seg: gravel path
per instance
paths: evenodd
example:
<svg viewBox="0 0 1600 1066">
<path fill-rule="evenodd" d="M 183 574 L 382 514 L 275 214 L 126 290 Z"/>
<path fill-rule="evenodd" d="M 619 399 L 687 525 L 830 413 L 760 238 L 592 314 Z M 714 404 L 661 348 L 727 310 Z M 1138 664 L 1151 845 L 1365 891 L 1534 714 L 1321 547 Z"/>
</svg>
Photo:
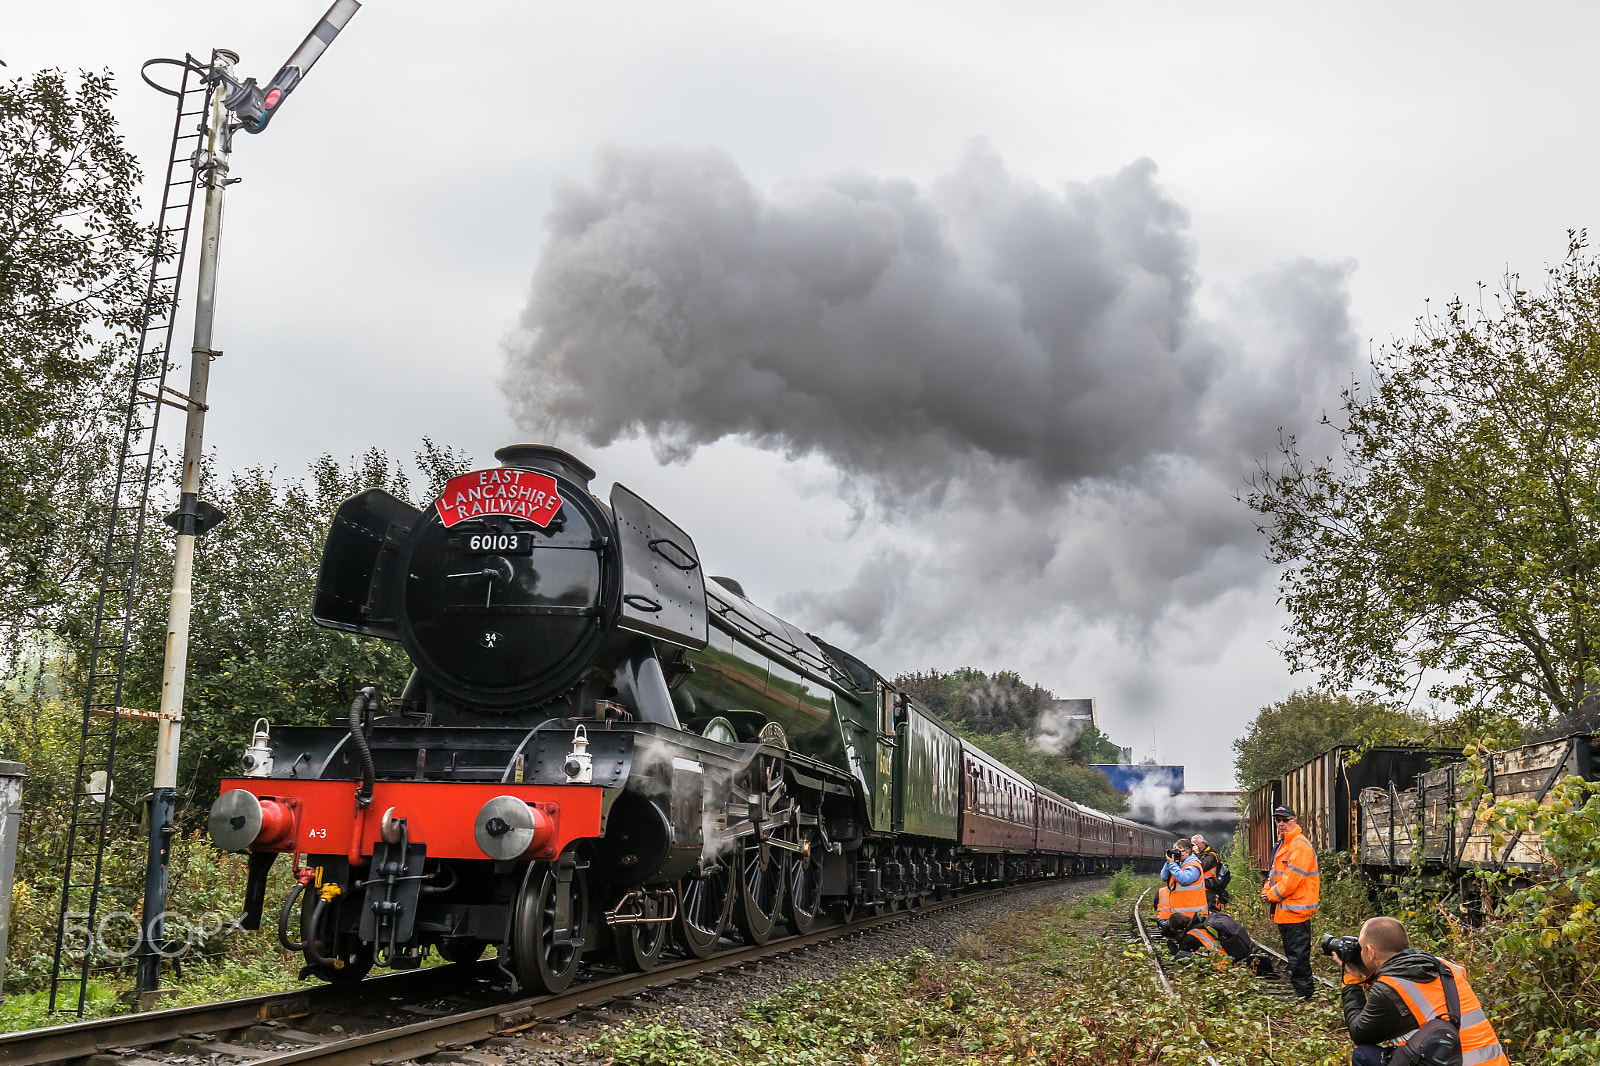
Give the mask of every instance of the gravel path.
<svg viewBox="0 0 1600 1066">
<path fill-rule="evenodd" d="M 593 1012 L 585 1012 L 563 1022 L 533 1029 L 514 1040 L 500 1040 L 476 1053 L 472 1061 L 483 1063 L 504 1062 L 524 1066 L 601 1066 L 609 1060 L 591 1055 L 584 1046 L 610 1025 L 661 1018 L 702 1034 L 716 1034 L 737 1018 L 744 1005 L 768 997 L 800 980 L 829 980 L 858 964 L 907 956 L 920 948 L 942 957 L 962 935 L 979 929 L 1018 909 L 1099 891 L 1109 883 L 1106 877 L 1067 881 L 1052 881 L 1024 887 L 1009 893 L 793 954 L 676 985 Z"/>
</svg>

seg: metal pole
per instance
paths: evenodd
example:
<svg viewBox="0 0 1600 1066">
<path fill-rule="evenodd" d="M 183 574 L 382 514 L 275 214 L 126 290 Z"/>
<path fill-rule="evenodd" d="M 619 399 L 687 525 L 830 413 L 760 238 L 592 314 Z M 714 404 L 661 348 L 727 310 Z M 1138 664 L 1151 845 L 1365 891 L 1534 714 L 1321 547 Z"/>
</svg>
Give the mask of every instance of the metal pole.
<svg viewBox="0 0 1600 1066">
<path fill-rule="evenodd" d="M 213 92 L 205 148 L 196 160 L 206 192 L 200 253 L 184 447 L 172 590 L 170 599 L 153 786 L 148 799 L 148 849 L 137 988 L 142 995 L 159 989 L 171 839 L 177 830 L 174 823 L 177 772 L 191 612 L 191 586 L 210 361 L 220 353 L 211 347 L 223 205 L 232 137 L 222 91 Z M 213 53 L 213 77 L 226 73 L 239 57 L 219 49 Z"/>
<path fill-rule="evenodd" d="M 22 788 L 25 771 L 24 763 L 0 760 L 0 1004 L 4 1003 L 4 977 L 14 870 L 22 810 Z"/>
</svg>

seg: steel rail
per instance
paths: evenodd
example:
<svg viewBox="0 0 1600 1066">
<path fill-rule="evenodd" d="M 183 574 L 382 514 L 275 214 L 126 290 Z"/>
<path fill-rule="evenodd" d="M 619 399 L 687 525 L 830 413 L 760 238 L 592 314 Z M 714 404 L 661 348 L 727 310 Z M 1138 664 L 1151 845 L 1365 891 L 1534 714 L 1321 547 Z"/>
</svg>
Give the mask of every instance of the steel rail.
<svg viewBox="0 0 1600 1066">
<path fill-rule="evenodd" d="M 401 1062 L 418 1056 L 457 1049 L 649 991 L 802 950 L 1017 890 L 1017 886 L 990 889 L 928 904 L 914 910 L 902 910 L 756 946 L 738 948 L 704 959 L 688 959 L 643 973 L 633 973 L 596 981 L 562 994 L 536 996 L 496 1006 L 466 1012 L 253 1060 L 251 1066 L 285 1066 L 313 1062 L 323 1066 L 362 1066 Z M 1029 882 L 1033 887 L 1048 882 Z"/>
<path fill-rule="evenodd" d="M 1134 903 L 1133 910 L 1133 918 L 1136 929 L 1156 968 L 1157 975 L 1164 990 L 1169 997 L 1177 999 L 1177 995 L 1170 985 L 1155 948 L 1147 934 L 1139 912 L 1142 905 L 1151 890 L 1147 888 Z"/>
<path fill-rule="evenodd" d="M 287 1066 L 292 1063 L 357 1064 L 393 1062 L 469 1045 L 663 987 L 774 958 L 1021 889 L 1051 885 L 1047 880 L 967 893 L 944 900 L 771 941 L 767 945 L 736 947 L 703 960 L 690 958 L 647 971 L 600 979 L 560 994 L 525 997 L 410 1024 L 250 1059 L 253 1066 Z M 118 1049 L 146 1047 L 194 1035 L 235 1030 L 270 1021 L 282 1021 L 377 998 L 435 998 L 448 991 L 469 986 L 477 978 L 500 972 L 494 959 L 371 978 L 347 987 L 327 985 L 0 1035 L 0 1066 L 43 1066 Z"/>
<path fill-rule="evenodd" d="M 1151 890 L 1148 886 L 1133 905 L 1133 920 L 1140 937 L 1149 953 L 1163 988 L 1170 998 L 1181 1003 L 1181 999 L 1171 986 L 1166 975 L 1158 954 L 1147 933 L 1139 913 L 1141 906 Z M 1219 1066 L 1215 1058 L 1207 1054 L 1205 1061 L 1212 1066 Z M 1209 1048 L 1209 1044 L 1202 1035 L 1200 1043 Z"/>
<path fill-rule="evenodd" d="M 1255 941 L 1256 947 L 1266 952 L 1278 960 L 1284 963 L 1287 968 L 1289 961 L 1283 954 L 1259 941 Z M 1313 978 L 1330 988 L 1337 990 L 1340 986 L 1329 979 L 1313 972 Z"/>
<path fill-rule="evenodd" d="M 1140 937 L 1150 954 L 1162 986 L 1168 996 L 1177 1001 L 1181 999 L 1170 984 L 1157 952 L 1145 929 L 1139 910 L 1152 889 L 1147 888 L 1136 901 L 1133 908 L 1133 920 Z M 1288 967 L 1288 959 L 1276 950 L 1252 938 L 1257 948 L 1264 951 L 1278 960 Z M 1330 980 L 1313 972 L 1314 979 L 1333 989 L 1340 987 Z M 1206 1061 L 1216 1066 L 1216 1060 L 1208 1056 Z"/>
<path fill-rule="evenodd" d="M 350 986 L 323 985 L 181 1007 L 177 1007 L 0 1034 L 0 1066 L 33 1066 L 97 1054 L 111 1048 L 145 1046 L 195 1033 L 241 1028 L 260 1023 L 296 1018 L 372 996 L 413 996 L 422 990 L 434 995 L 468 985 L 477 977 L 496 972 L 493 961 L 485 963 L 456 964 L 376 977 Z"/>
</svg>

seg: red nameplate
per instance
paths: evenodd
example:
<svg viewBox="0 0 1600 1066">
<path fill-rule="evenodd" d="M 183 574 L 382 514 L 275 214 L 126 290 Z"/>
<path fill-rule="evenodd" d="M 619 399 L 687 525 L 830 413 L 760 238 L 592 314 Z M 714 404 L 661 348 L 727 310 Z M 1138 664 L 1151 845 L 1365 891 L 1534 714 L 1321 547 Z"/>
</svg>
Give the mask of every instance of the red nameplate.
<svg viewBox="0 0 1600 1066">
<path fill-rule="evenodd" d="M 496 468 L 465 474 L 451 479 L 434 505 L 446 529 L 464 520 L 487 515 L 505 515 L 527 520 L 542 528 L 546 527 L 563 505 L 554 479 L 536 471 L 514 468 Z"/>
</svg>

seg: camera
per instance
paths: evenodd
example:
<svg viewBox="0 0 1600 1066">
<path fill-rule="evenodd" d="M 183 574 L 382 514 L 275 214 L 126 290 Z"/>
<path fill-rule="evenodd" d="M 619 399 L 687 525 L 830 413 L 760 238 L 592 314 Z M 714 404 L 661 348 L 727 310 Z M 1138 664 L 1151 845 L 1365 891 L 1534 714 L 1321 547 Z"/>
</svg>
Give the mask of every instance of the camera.
<svg viewBox="0 0 1600 1066">
<path fill-rule="evenodd" d="M 1174 848 L 1170 848 L 1166 850 L 1165 854 L 1168 859 L 1175 862 L 1178 860 L 1178 851 Z"/>
<path fill-rule="evenodd" d="M 1324 954 L 1337 957 L 1343 962 L 1357 968 L 1362 967 L 1361 950 L 1358 938 L 1349 936 L 1340 937 L 1325 934 L 1321 941 L 1321 948 Z"/>
</svg>

